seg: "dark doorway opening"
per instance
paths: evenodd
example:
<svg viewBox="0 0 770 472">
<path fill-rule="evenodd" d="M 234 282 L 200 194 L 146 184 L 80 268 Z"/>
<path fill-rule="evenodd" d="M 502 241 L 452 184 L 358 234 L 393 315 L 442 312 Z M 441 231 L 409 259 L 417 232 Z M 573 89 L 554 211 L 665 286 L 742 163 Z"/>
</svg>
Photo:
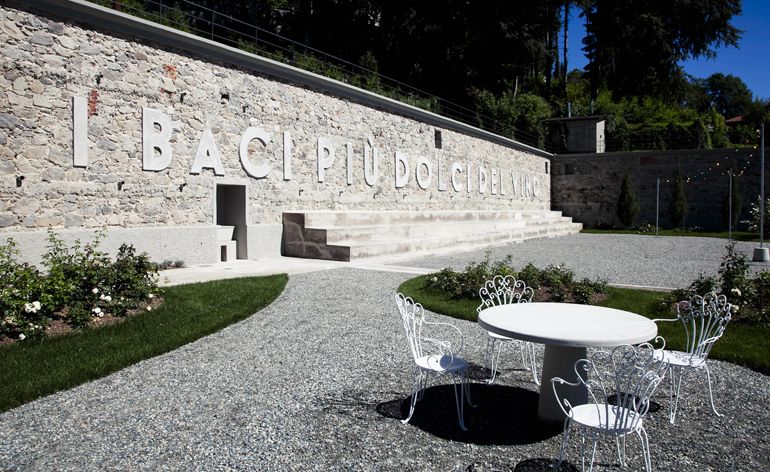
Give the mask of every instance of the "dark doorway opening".
<svg viewBox="0 0 770 472">
<path fill-rule="evenodd" d="M 235 241 L 235 258 L 240 259 L 247 259 L 246 189 L 245 185 L 239 185 L 217 184 L 216 189 L 216 222 L 217 226 L 234 227 L 231 237 L 228 230 L 218 231 L 218 242 L 221 261 L 230 260 L 227 241 Z"/>
</svg>

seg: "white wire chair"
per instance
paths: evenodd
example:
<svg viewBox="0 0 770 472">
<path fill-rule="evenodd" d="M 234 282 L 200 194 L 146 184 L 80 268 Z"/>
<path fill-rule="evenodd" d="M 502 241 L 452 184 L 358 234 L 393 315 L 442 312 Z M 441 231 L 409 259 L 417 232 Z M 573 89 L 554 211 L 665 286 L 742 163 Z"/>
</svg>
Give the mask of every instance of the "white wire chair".
<svg viewBox="0 0 770 472">
<path fill-rule="evenodd" d="M 609 351 L 598 350 L 588 359 L 581 359 L 574 364 L 577 382 L 570 382 L 558 377 L 551 378 L 554 393 L 566 417 L 564 425 L 561 451 L 557 466 L 563 462 L 571 430 L 575 429 L 582 436 L 581 451 L 582 470 L 585 470 L 585 444 L 586 438 L 592 441 L 592 451 L 589 471 L 592 470 L 598 441 L 605 436 L 614 437 L 621 466 L 626 464 L 625 439 L 630 434 L 636 434 L 640 439 L 646 472 L 652 471 L 648 437 L 643 425 L 643 419 L 649 408 L 651 396 L 664 377 L 667 365 L 655 359 L 653 346 L 646 343 L 638 346 L 621 345 Z M 557 385 L 588 390 L 588 403 L 581 405 L 573 405 L 558 392 Z"/>
<path fill-rule="evenodd" d="M 526 285 L 525 281 L 515 279 L 511 276 L 504 276 L 498 275 L 489 280 L 478 290 L 481 302 L 477 309 L 478 313 L 487 308 L 500 305 L 518 303 L 529 303 L 534 295 L 534 290 Z M 489 383 L 494 383 L 498 368 L 501 349 L 504 343 L 517 343 L 519 348 L 523 366 L 527 370 L 531 371 L 535 384 L 540 385 L 537 369 L 537 363 L 533 343 L 518 340 L 487 331 L 488 336 L 485 363 L 490 373 Z"/>
<path fill-rule="evenodd" d="M 712 291 L 703 296 L 695 295 L 690 300 L 678 302 L 676 306 L 677 317 L 668 319 L 655 319 L 654 322 L 668 322 L 679 321 L 683 326 L 685 333 L 686 343 L 684 351 L 665 350 L 665 339 L 659 337 L 655 339 L 662 342 L 661 348 L 656 350 L 655 358 L 669 364 L 670 423 L 674 424 L 683 380 L 688 372 L 694 370 L 705 370 L 707 376 L 709 397 L 712 409 L 717 416 L 724 416 L 716 410 L 714 403 L 710 372 L 706 361 L 713 346 L 722 335 L 732 315 L 731 306 L 724 295 L 718 295 Z"/>
<path fill-rule="evenodd" d="M 426 321 L 423 306 L 400 293 L 397 293 L 395 298 L 400 313 L 410 350 L 415 363 L 414 391 L 411 397 L 409 414 L 401 423 L 407 423 L 411 420 L 417 402 L 422 399 L 429 374 L 452 376 L 459 424 L 462 431 L 467 431 L 464 420 L 464 405 L 466 401 L 471 407 L 475 407 L 471 400 L 467 376 L 468 363 L 462 358 L 458 356 L 462 349 L 464 341 L 462 332 L 455 326 L 449 323 Z M 449 341 L 426 336 L 436 328 L 450 331 L 458 337 L 455 346 Z"/>
</svg>

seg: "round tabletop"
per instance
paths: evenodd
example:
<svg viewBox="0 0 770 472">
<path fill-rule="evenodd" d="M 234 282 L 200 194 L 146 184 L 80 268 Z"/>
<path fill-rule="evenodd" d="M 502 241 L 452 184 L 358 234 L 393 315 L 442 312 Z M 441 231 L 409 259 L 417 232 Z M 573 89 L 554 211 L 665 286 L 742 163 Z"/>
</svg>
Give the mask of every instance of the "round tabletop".
<svg viewBox="0 0 770 472">
<path fill-rule="evenodd" d="M 657 326 L 653 321 L 638 314 L 611 308 L 589 305 L 561 303 L 518 303 L 485 308 L 479 315 L 478 322 L 486 330 L 504 336 L 539 343 L 562 346 L 581 347 L 609 347 L 625 344 L 636 344 L 650 340 L 657 335 Z"/>
</svg>

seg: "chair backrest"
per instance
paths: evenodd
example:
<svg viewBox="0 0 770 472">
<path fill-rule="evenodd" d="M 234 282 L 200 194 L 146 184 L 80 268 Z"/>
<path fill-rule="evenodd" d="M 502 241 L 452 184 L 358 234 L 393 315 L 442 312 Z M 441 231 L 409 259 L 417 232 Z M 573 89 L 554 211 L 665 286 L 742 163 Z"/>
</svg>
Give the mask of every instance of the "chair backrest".
<svg viewBox="0 0 770 472">
<path fill-rule="evenodd" d="M 718 295 L 712 291 L 702 296 L 696 295 L 689 300 L 680 302 L 676 304 L 677 318 L 683 325 L 686 336 L 686 346 L 685 351 L 689 353 L 693 360 L 705 360 L 714 344 L 723 334 L 727 324 L 731 318 L 731 306 L 724 295 Z"/>
<path fill-rule="evenodd" d="M 523 280 L 518 280 L 511 276 L 505 276 L 497 275 L 490 280 L 486 281 L 479 291 L 481 303 L 477 309 L 479 313 L 484 309 L 490 307 L 500 305 L 516 303 L 529 303 L 533 297 L 534 291 L 532 288 L 527 286 Z"/>
<path fill-rule="evenodd" d="M 408 344 L 415 361 L 423 356 L 421 341 L 421 333 L 424 320 L 424 310 L 421 304 L 415 302 L 409 297 L 404 296 L 402 293 L 397 293 L 395 297 L 398 308 L 406 335 Z"/>
<path fill-rule="evenodd" d="M 646 343 L 637 346 L 625 345 L 617 346 L 610 351 L 598 350 L 588 359 L 581 359 L 574 364 L 579 383 L 585 386 L 589 394 L 589 401 L 596 409 L 597 417 L 612 419 L 601 425 L 607 431 L 626 431 L 635 429 L 640 421 L 647 413 L 652 395 L 665 376 L 669 364 L 655 360 L 653 355 L 654 349 L 650 344 Z"/>
</svg>

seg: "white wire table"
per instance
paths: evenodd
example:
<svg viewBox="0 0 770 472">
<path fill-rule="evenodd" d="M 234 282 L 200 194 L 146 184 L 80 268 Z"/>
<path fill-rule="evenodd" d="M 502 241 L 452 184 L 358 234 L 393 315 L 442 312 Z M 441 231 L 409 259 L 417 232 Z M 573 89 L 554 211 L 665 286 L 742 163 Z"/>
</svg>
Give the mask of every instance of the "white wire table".
<svg viewBox="0 0 770 472">
<path fill-rule="evenodd" d="M 495 306 L 483 310 L 479 313 L 478 322 L 483 329 L 508 337 L 532 342 L 545 344 L 538 410 L 539 418 L 549 421 L 564 421 L 564 414 L 555 399 L 550 378 L 559 377 L 569 380 L 576 379 L 574 365 L 577 360 L 586 358 L 586 347 L 612 347 L 624 344 L 636 344 L 653 339 L 657 334 L 657 327 L 654 322 L 638 314 L 610 308 L 588 305 L 560 303 L 527 303 Z M 574 388 L 566 388 L 558 391 L 574 405 L 587 404 L 587 391 Z"/>
</svg>

